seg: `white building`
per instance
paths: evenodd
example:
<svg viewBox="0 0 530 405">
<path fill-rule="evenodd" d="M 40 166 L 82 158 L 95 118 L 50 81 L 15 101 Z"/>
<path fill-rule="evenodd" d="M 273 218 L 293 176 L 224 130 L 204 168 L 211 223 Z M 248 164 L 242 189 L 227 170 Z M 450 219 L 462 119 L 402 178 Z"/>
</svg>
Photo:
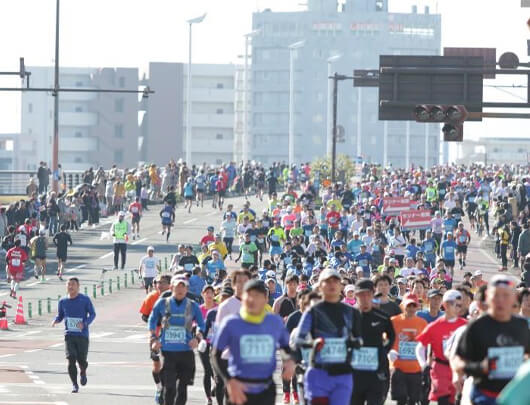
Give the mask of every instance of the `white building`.
<svg viewBox="0 0 530 405">
<path fill-rule="evenodd" d="M 471 140 L 465 140 L 462 144 L 458 145 L 457 157 L 456 162 L 467 164 L 479 162 L 486 164 L 504 164 L 508 163 L 513 164 L 528 164 L 530 161 L 530 138 L 515 138 L 498 138 L 482 137 L 475 141 Z"/>
</svg>

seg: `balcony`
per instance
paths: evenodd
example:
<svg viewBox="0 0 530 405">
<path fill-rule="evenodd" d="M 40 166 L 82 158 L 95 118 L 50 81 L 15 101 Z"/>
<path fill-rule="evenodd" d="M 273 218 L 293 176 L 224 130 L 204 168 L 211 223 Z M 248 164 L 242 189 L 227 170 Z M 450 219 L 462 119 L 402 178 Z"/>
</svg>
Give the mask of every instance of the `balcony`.
<svg viewBox="0 0 530 405">
<path fill-rule="evenodd" d="M 63 101 L 91 101 L 97 98 L 97 93 L 83 92 L 62 92 L 60 96 L 60 100 Z M 95 88 L 91 87 L 80 87 L 79 90 L 86 89 L 94 89 L 95 91 Z"/>
<path fill-rule="evenodd" d="M 233 153 L 233 139 L 223 140 L 199 139 L 194 139 L 192 145 L 192 149 L 193 153 L 200 152 L 208 153 L 215 152 L 220 154 Z"/>
<path fill-rule="evenodd" d="M 61 112 L 59 120 L 61 126 L 71 126 L 75 127 L 84 126 L 95 126 L 98 122 L 98 118 L 96 113 L 84 112 Z"/>
<path fill-rule="evenodd" d="M 214 102 L 230 103 L 234 103 L 234 89 L 220 89 L 214 88 L 210 89 L 206 88 L 199 88 L 193 89 L 192 87 L 191 91 L 191 95 L 192 103 L 203 102 L 216 103 Z"/>
<path fill-rule="evenodd" d="M 234 128 L 234 114 L 191 114 L 191 119 L 192 127 L 213 128 Z"/>
<path fill-rule="evenodd" d="M 98 145 L 98 139 L 94 137 L 60 137 L 59 147 L 61 152 L 92 152 L 97 151 Z"/>
</svg>

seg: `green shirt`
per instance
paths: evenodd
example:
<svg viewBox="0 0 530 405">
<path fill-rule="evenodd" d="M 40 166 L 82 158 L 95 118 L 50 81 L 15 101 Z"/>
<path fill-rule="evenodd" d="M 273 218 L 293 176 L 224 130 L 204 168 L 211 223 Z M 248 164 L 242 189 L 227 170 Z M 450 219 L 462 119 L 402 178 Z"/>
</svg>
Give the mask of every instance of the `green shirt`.
<svg viewBox="0 0 530 405">
<path fill-rule="evenodd" d="M 242 253 L 242 263 L 245 263 L 254 264 L 255 260 L 254 259 L 254 254 L 252 254 L 258 250 L 258 249 L 254 242 L 250 242 L 249 244 L 245 243 L 240 246 L 240 250 Z"/>
<path fill-rule="evenodd" d="M 301 228 L 292 228 L 289 233 L 289 234 L 291 237 L 303 235 L 303 229 Z"/>
</svg>

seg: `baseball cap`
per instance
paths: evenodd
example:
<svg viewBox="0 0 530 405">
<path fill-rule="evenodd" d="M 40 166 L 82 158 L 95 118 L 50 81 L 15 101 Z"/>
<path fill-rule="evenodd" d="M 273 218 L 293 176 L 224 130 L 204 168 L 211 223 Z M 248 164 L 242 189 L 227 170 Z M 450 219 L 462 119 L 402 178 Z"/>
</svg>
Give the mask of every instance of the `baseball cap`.
<svg viewBox="0 0 530 405">
<path fill-rule="evenodd" d="M 187 279 L 181 275 L 177 275 L 173 277 L 170 284 L 175 286 L 180 284 L 184 284 L 186 287 L 189 286 L 189 283 Z"/>
<path fill-rule="evenodd" d="M 211 289 L 213 291 L 215 291 L 213 286 L 211 284 L 207 284 L 202 288 L 202 292 L 203 294 L 206 290 Z"/>
<path fill-rule="evenodd" d="M 483 274 L 480 270 L 476 270 L 473 275 L 476 276 L 482 276 Z"/>
<path fill-rule="evenodd" d="M 411 304 L 418 306 L 419 303 L 418 298 L 415 294 L 409 293 L 407 295 L 406 293 L 402 301 L 403 307 L 406 307 Z"/>
<path fill-rule="evenodd" d="M 264 282 L 258 279 L 254 279 L 252 280 L 247 281 L 244 287 L 244 292 L 249 292 L 247 291 L 254 290 L 260 292 L 266 295 L 268 293 L 268 289 Z"/>
<path fill-rule="evenodd" d="M 275 272 L 272 270 L 268 270 L 265 274 L 266 277 L 269 278 L 275 278 L 276 276 Z"/>
<path fill-rule="evenodd" d="M 231 296 L 235 293 L 230 285 L 224 285 L 221 291 L 221 295 L 224 296 Z"/>
<path fill-rule="evenodd" d="M 406 284 L 406 280 L 402 277 L 398 277 L 400 278 L 396 278 L 396 282 L 399 284 Z"/>
<path fill-rule="evenodd" d="M 460 292 L 456 290 L 448 290 L 443 296 L 442 302 L 454 301 L 462 298 L 462 296 Z"/>
<path fill-rule="evenodd" d="M 207 229 L 207 231 L 214 231 L 214 227 L 212 226 L 208 226 Z"/>
<path fill-rule="evenodd" d="M 341 278 L 340 274 L 337 270 L 328 267 L 321 272 L 319 276 L 319 283 L 323 281 L 325 281 L 331 278 L 336 278 L 340 280 Z"/>
<path fill-rule="evenodd" d="M 515 288 L 516 284 L 514 278 L 511 277 L 506 275 L 497 275 L 493 277 L 492 277 L 488 283 L 488 287 L 500 287 Z"/>
<path fill-rule="evenodd" d="M 152 251 L 156 250 L 155 249 L 153 246 L 150 246 L 147 248 L 147 252 Z"/>
<path fill-rule="evenodd" d="M 443 296 L 443 295 L 439 289 L 430 289 L 427 294 L 428 299 L 429 298 L 432 298 L 438 296 L 444 297 Z"/>
<path fill-rule="evenodd" d="M 357 281 L 355 285 L 355 292 L 372 291 L 374 291 L 374 284 L 371 280 L 366 278 L 362 278 Z"/>
<path fill-rule="evenodd" d="M 124 211 L 120 211 L 118 215 L 118 216 L 123 217 L 125 216 L 125 212 Z"/>
<path fill-rule="evenodd" d="M 344 291 L 345 294 L 351 291 L 355 291 L 355 286 L 353 284 L 349 284 L 345 286 Z"/>
</svg>

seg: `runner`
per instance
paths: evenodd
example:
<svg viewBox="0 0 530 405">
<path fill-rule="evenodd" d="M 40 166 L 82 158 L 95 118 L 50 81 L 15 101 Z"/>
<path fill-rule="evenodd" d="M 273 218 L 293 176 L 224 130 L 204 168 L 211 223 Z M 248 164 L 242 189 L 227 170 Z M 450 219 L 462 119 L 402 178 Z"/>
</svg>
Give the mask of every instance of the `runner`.
<svg viewBox="0 0 530 405">
<path fill-rule="evenodd" d="M 323 338 L 323 345 L 315 359 L 314 363 L 309 366 L 305 374 L 304 381 L 305 396 L 308 402 L 312 404 L 344 405 L 350 401 L 353 387 L 351 360 L 352 356 L 350 348 L 360 335 L 361 321 L 359 312 L 347 304 L 341 302 L 341 276 L 335 269 L 327 268 L 319 274 L 319 288 L 323 297 L 323 301 L 315 305 L 303 314 L 295 336 L 295 348 L 298 350 L 310 332 L 312 339 Z"/>
<path fill-rule="evenodd" d="M 126 258 L 127 244 L 129 237 L 131 225 L 125 220 L 125 213 L 121 210 L 118 215 L 118 221 L 114 222 L 111 226 L 110 233 L 113 237 L 114 251 L 114 270 L 118 270 L 118 264 L 119 256 L 121 253 L 121 269 L 123 270 L 125 266 Z"/>
<path fill-rule="evenodd" d="M 440 248 L 440 256 L 444 263 L 446 267 L 450 272 L 451 278 L 455 277 L 454 276 L 455 254 L 456 253 L 457 245 L 454 240 L 452 232 L 447 232 L 447 239 L 442 242 Z"/>
<path fill-rule="evenodd" d="M 262 280 L 252 280 L 245 284 L 241 305 L 239 313 L 226 318 L 219 327 L 214 339 L 212 354 L 213 365 L 217 373 L 224 379 L 230 402 L 236 405 L 275 405 L 275 385 L 273 379 L 273 374 L 276 368 L 276 352 L 277 348 L 281 349 L 283 364 L 282 379 L 289 380 L 294 376 L 294 362 L 291 357 L 291 351 L 289 347 L 289 337 L 280 317 L 264 311 L 267 301 L 267 288 Z M 221 354 L 225 349 L 229 350 L 228 364 L 221 362 Z"/>
<path fill-rule="evenodd" d="M 146 293 L 149 294 L 153 289 L 153 282 L 159 271 L 161 271 L 160 265 L 158 263 L 158 259 L 154 255 L 154 250 L 155 250 L 153 246 L 149 246 L 147 249 L 147 255 L 143 257 L 140 261 L 139 268 L 139 274 L 141 275 Z"/>
<path fill-rule="evenodd" d="M 461 326 L 466 324 L 466 320 L 457 316 L 461 307 L 462 297 L 461 292 L 454 290 L 449 290 L 443 296 L 442 300 L 445 311 L 444 315 L 428 325 L 416 339 L 419 342 L 415 350 L 416 356 L 423 371 L 429 365 L 426 353 L 426 347 L 430 344 L 433 356 L 433 363 L 430 371 L 431 383 L 431 389 L 428 400 L 437 401 L 438 405 L 447 405 L 455 403 L 455 395 L 456 391 L 452 381 L 452 375 L 448 360 L 444 353 L 444 348 L 452 333 Z"/>
<path fill-rule="evenodd" d="M 184 209 L 188 208 L 188 213 L 191 213 L 191 207 L 193 203 L 194 195 L 194 186 L 192 177 L 188 177 L 186 182 L 183 187 L 183 195 L 185 199 L 185 202 Z"/>
<path fill-rule="evenodd" d="M 132 216 L 132 234 L 133 240 L 140 238 L 139 234 L 140 230 L 140 219 L 142 215 L 142 205 L 139 197 L 136 197 L 134 202 L 130 204 L 128 210 Z"/>
<path fill-rule="evenodd" d="M 89 346 L 89 326 L 94 320 L 96 316 L 95 310 L 89 297 L 79 292 L 80 286 L 79 279 L 75 277 L 70 277 L 66 283 L 67 296 L 60 299 L 58 303 L 58 313 L 51 325 L 53 327 L 64 320 L 65 322 L 65 351 L 68 362 L 68 373 L 73 384 L 72 393 L 77 393 L 79 389 L 77 377 L 78 372 L 76 362 L 79 366 L 80 378 L 79 382 L 84 387 L 87 383 L 87 377 L 86 372 L 88 365 L 87 359 Z"/>
<path fill-rule="evenodd" d="M 193 334 L 192 323 L 196 322 L 200 330 L 204 332 L 204 322 L 198 304 L 186 297 L 188 290 L 188 282 L 185 277 L 175 276 L 171 280 L 172 296 L 157 301 L 148 320 L 150 335 L 150 343 L 152 350 L 156 352 L 160 350 L 163 361 L 161 375 L 163 380 L 162 405 L 184 405 L 187 400 L 187 386 L 192 385 L 195 373 L 195 360 L 193 350 L 198 346 L 198 340 Z M 156 332 L 159 322 L 162 328 L 159 338 Z"/>
<path fill-rule="evenodd" d="M 170 202 L 166 201 L 162 209 L 159 214 L 161 219 L 162 227 L 162 235 L 166 234 L 166 242 L 168 242 L 170 236 L 170 232 L 175 220 L 175 213 L 174 209 L 171 205 Z"/>
<path fill-rule="evenodd" d="M 250 234 L 246 233 L 244 239 L 244 243 L 240 245 L 239 249 L 240 249 L 238 257 L 234 260 L 236 264 L 241 258 L 241 267 L 244 269 L 248 269 L 257 262 L 257 255 L 258 249 L 255 243 L 251 242 L 250 238 Z"/>
<path fill-rule="evenodd" d="M 530 334 L 526 320 L 512 314 L 516 299 L 515 284 L 511 276 L 497 275 L 490 280 L 486 291 L 487 313 L 470 324 L 461 337 L 456 351 L 457 357 L 453 361 L 455 371 L 460 378 L 465 374 L 473 377 L 473 386 L 471 394 L 471 400 L 473 404 L 495 405 L 498 395 L 514 376 L 526 357 L 530 354 Z"/>
<path fill-rule="evenodd" d="M 203 207 L 204 199 L 204 194 L 206 190 L 206 186 L 207 180 L 205 175 L 204 174 L 204 169 L 201 169 L 199 173 L 195 178 L 194 183 L 195 181 L 196 191 L 196 202 L 197 208 L 199 205 L 199 201 L 202 208 Z"/>
<path fill-rule="evenodd" d="M 11 280 L 10 284 L 11 284 L 10 296 L 16 300 L 17 295 L 16 294 L 20 283 L 24 277 L 24 269 L 25 263 L 28 259 L 27 253 L 21 246 L 21 239 L 15 239 L 14 245 L 15 246 L 8 250 L 6 256 L 6 260 L 8 276 Z"/>
<path fill-rule="evenodd" d="M 32 258 L 35 262 L 34 269 L 34 276 L 37 280 L 41 276 L 43 282 L 45 280 L 46 268 L 46 252 L 48 248 L 48 243 L 46 233 L 44 229 L 40 231 L 38 236 L 34 236 L 30 241 L 31 254 Z"/>
<path fill-rule="evenodd" d="M 155 281 L 156 289 L 145 297 L 142 303 L 140 310 L 142 320 L 147 323 L 150 315 L 155 304 L 159 298 L 166 298 L 170 297 L 172 293 L 170 289 L 171 285 L 171 276 L 167 275 L 161 275 Z M 162 380 L 160 374 L 162 365 L 160 359 L 160 355 L 159 351 L 153 351 L 150 345 L 149 349 L 150 353 L 150 358 L 153 362 L 152 375 L 156 386 L 155 399 L 156 404 L 160 404 L 160 402 L 162 391 Z M 156 333 L 158 337 L 160 333 L 160 325 L 157 325 L 158 329 Z"/>
<path fill-rule="evenodd" d="M 459 222 L 455 237 L 457 242 L 457 251 L 458 259 L 460 266 L 460 271 L 466 266 L 466 262 L 467 249 L 469 244 L 471 240 L 471 237 L 468 231 L 464 229 L 464 225 L 463 222 Z"/>
<path fill-rule="evenodd" d="M 395 341 L 395 332 L 389 317 L 383 312 L 373 307 L 373 303 L 375 287 L 373 282 L 368 279 L 359 279 L 355 285 L 355 292 L 358 308 L 361 314 L 363 347 L 354 351 L 352 367 L 354 384 L 351 405 L 382 405 L 385 400 L 389 386 L 389 366 L 387 356 Z"/>
<path fill-rule="evenodd" d="M 67 260 L 67 256 L 68 244 L 72 245 L 72 239 L 70 235 L 66 230 L 67 228 L 65 224 L 60 226 L 60 231 L 53 238 L 53 242 L 57 248 L 56 256 L 58 261 L 57 275 L 61 281 L 63 281 L 62 277 L 64 270 L 64 266 Z"/>
<path fill-rule="evenodd" d="M 212 379 L 214 378 L 212 366 L 210 360 L 211 345 L 213 336 L 213 328 L 208 324 L 207 317 L 209 312 L 217 307 L 217 303 L 214 301 L 215 291 L 213 285 L 205 285 L 202 289 L 202 293 L 201 293 L 204 303 L 200 305 L 200 309 L 204 320 L 205 320 L 205 335 L 203 340 L 201 340 L 198 346 L 198 351 L 201 363 L 202 364 L 204 373 L 203 378 L 203 386 L 207 400 L 207 405 L 212 405 L 212 399 L 215 395 L 215 390 L 212 390 Z"/>
</svg>

